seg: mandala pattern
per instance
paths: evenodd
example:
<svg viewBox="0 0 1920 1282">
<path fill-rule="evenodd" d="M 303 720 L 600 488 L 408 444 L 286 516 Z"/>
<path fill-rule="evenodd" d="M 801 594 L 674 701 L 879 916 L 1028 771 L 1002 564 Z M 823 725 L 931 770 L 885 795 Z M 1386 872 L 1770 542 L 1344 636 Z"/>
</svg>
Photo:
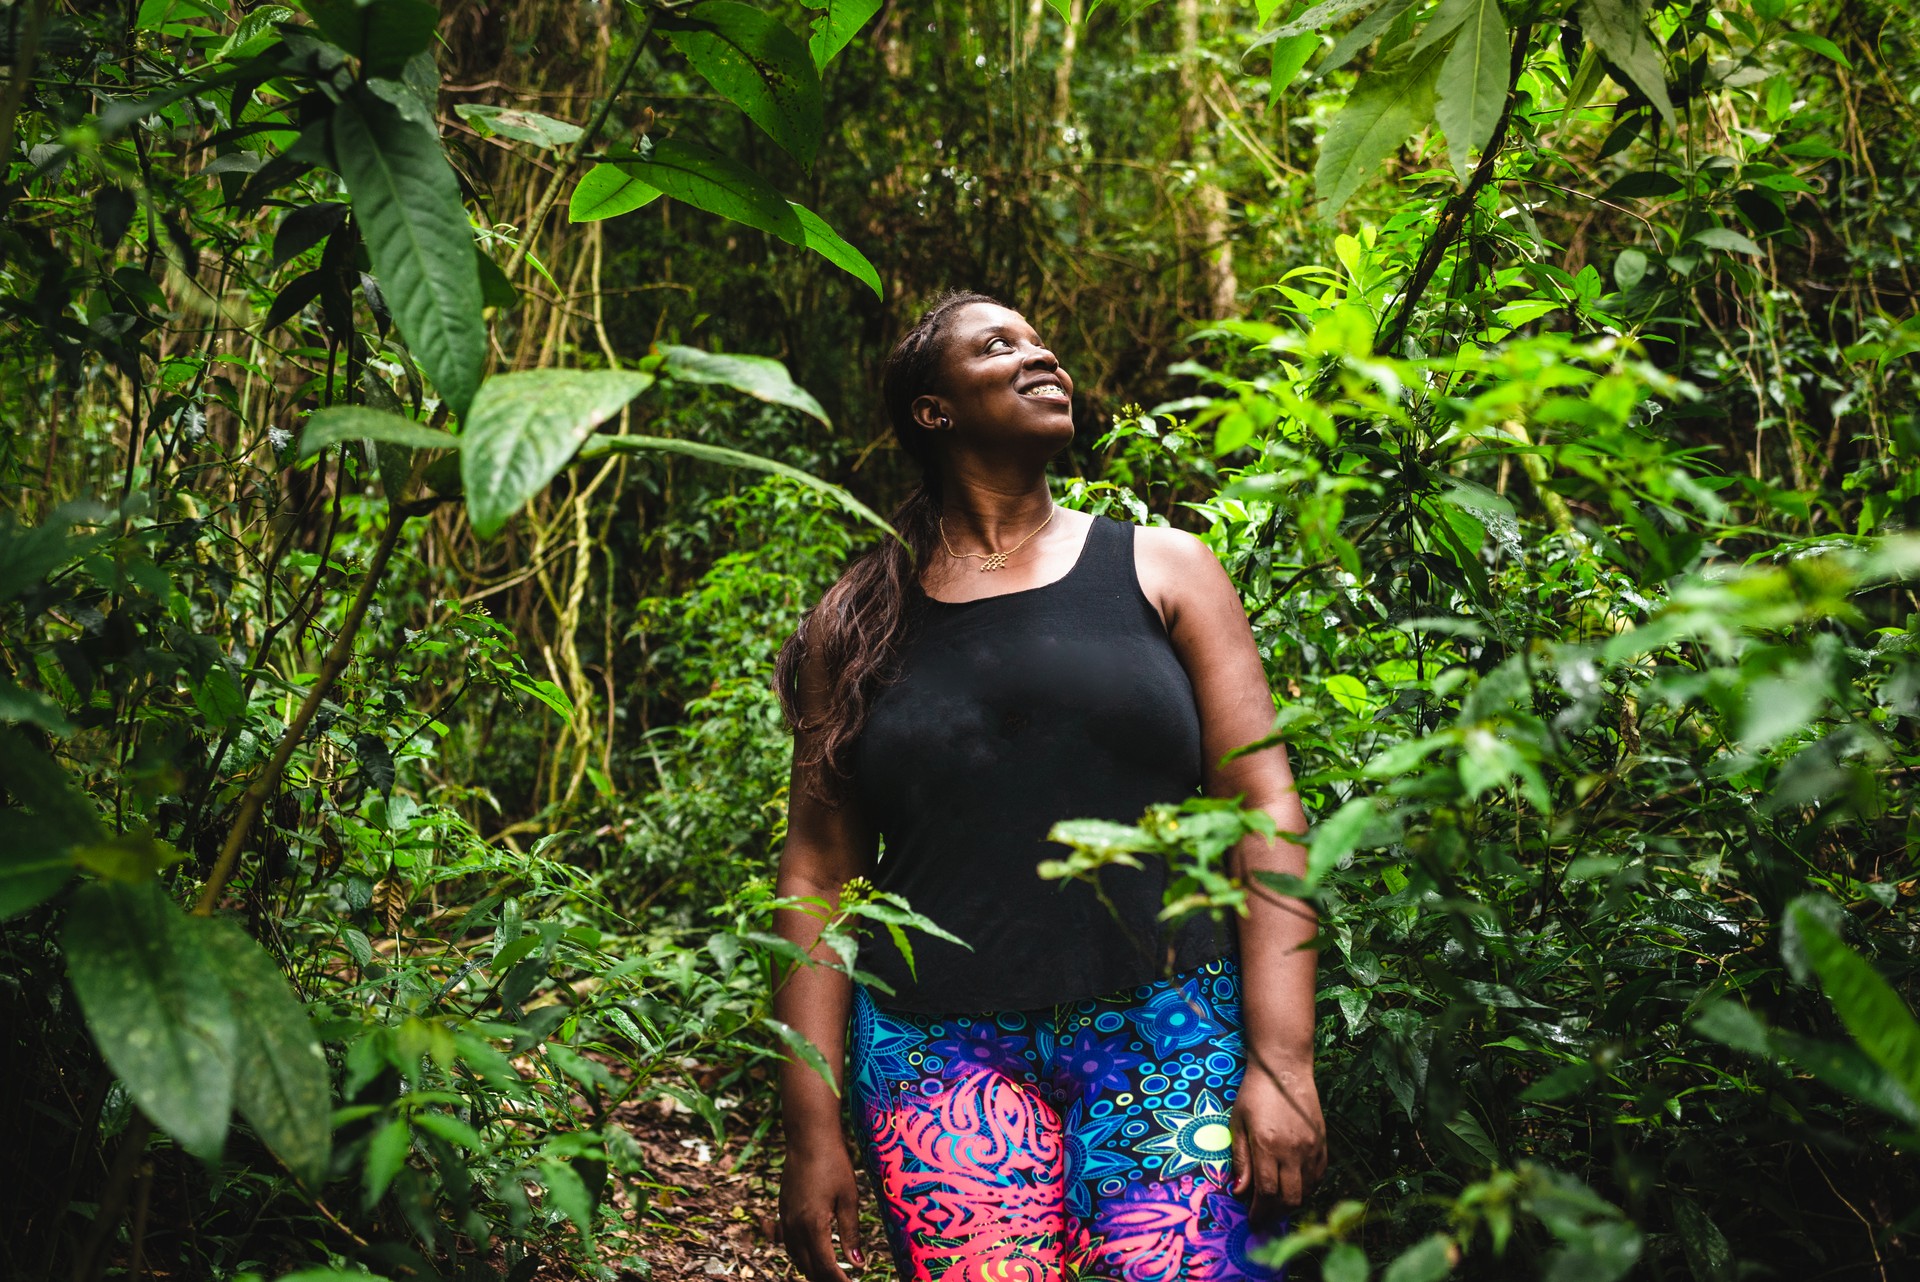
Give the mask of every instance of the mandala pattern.
<svg viewBox="0 0 1920 1282">
<path fill-rule="evenodd" d="M 1238 970 L 1230 959 L 1112 997 L 1065 1004 L 1049 1010 L 949 1017 L 885 1011 L 857 988 L 850 1034 L 855 1111 L 901 1276 L 923 1282 L 1269 1282 L 1283 1274 L 1250 1258 L 1279 1228 L 1256 1232 L 1230 1190 L 1229 1116 L 1242 1069 Z"/>
</svg>

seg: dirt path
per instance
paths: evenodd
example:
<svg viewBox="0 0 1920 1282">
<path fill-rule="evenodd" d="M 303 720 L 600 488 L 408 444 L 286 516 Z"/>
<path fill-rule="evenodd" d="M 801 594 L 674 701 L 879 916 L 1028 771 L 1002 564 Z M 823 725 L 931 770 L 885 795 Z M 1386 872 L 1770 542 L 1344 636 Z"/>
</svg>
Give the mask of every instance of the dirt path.
<svg viewBox="0 0 1920 1282">
<path fill-rule="evenodd" d="M 619 1116 L 638 1141 L 654 1180 L 642 1208 L 623 1186 L 614 1188 L 613 1199 L 627 1225 L 626 1233 L 606 1232 L 601 1259 L 621 1281 L 649 1279 L 653 1282 L 723 1278 L 801 1282 L 800 1276 L 770 1235 L 778 1202 L 778 1154 L 764 1147 L 740 1160 L 747 1149 L 752 1119 L 740 1119 L 724 1144 L 715 1144 L 707 1125 L 683 1111 L 663 1115 L 657 1103 L 623 1110 Z M 895 1282 L 869 1195 L 862 1181 L 863 1241 L 870 1260 L 860 1282 Z M 579 1275 L 555 1261 L 536 1274 L 536 1282 L 570 1282 Z"/>
</svg>

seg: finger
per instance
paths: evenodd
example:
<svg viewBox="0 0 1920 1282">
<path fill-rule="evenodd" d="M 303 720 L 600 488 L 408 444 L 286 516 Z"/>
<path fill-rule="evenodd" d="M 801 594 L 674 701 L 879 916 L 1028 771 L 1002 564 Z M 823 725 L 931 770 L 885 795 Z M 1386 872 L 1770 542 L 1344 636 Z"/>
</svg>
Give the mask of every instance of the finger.
<svg viewBox="0 0 1920 1282">
<path fill-rule="evenodd" d="M 857 1195 L 850 1190 L 842 1196 L 838 1209 L 838 1223 L 840 1243 L 848 1259 L 856 1268 L 863 1267 L 865 1262 L 859 1239 Z"/>
<path fill-rule="evenodd" d="M 1237 1196 L 1245 1195 L 1249 1184 L 1248 1144 L 1243 1130 L 1236 1120 L 1230 1127 L 1230 1143 L 1232 1179 L 1231 1192 Z"/>
<path fill-rule="evenodd" d="M 838 1265 L 831 1233 L 831 1220 L 822 1219 L 815 1224 L 812 1232 L 810 1246 L 814 1267 L 807 1275 L 812 1282 L 851 1282 Z"/>
<path fill-rule="evenodd" d="M 1304 1200 L 1305 1190 L 1305 1181 L 1304 1174 L 1299 1163 L 1293 1160 L 1288 1160 L 1282 1164 L 1278 1173 L 1280 1203 L 1287 1209 L 1298 1208 Z"/>
</svg>

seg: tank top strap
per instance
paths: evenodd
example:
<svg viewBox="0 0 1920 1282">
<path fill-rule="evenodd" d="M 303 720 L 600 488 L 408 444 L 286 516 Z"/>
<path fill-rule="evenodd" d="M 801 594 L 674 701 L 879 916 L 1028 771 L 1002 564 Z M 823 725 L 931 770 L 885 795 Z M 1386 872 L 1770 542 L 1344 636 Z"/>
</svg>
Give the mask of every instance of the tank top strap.
<svg viewBox="0 0 1920 1282">
<path fill-rule="evenodd" d="M 1102 515 L 1095 515 L 1077 573 L 1074 577 L 1082 588 L 1105 594 L 1133 587 L 1137 578 L 1134 563 L 1134 525 Z"/>
</svg>

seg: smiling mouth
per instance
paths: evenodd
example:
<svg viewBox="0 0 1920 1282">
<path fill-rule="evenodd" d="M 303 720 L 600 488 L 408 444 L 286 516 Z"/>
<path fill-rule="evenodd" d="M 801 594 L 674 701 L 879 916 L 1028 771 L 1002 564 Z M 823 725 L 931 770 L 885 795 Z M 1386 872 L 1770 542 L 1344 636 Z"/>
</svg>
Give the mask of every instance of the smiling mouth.
<svg viewBox="0 0 1920 1282">
<path fill-rule="evenodd" d="M 1064 401 L 1068 399 L 1068 394 L 1062 386 L 1056 383 L 1044 383 L 1024 390 L 1021 394 L 1030 398 L 1059 400 Z"/>
</svg>

